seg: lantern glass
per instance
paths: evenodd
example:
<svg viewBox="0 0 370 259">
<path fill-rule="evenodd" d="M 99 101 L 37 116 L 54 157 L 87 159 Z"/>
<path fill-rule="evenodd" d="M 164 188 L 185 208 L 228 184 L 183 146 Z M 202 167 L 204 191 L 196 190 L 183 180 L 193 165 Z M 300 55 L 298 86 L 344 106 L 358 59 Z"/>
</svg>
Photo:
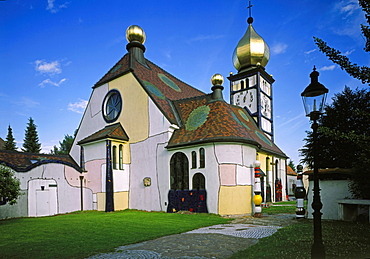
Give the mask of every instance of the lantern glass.
<svg viewBox="0 0 370 259">
<path fill-rule="evenodd" d="M 306 116 L 309 116 L 312 112 L 316 112 L 322 114 L 324 109 L 324 106 L 326 98 L 327 93 L 323 93 L 315 96 L 302 96 L 302 99 L 303 101 L 306 114 Z"/>
</svg>

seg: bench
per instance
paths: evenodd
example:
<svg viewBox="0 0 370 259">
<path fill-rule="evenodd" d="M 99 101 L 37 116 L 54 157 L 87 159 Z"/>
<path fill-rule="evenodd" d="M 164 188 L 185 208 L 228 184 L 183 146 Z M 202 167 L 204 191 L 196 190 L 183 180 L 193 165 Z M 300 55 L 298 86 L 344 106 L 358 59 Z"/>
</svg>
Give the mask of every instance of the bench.
<svg viewBox="0 0 370 259">
<path fill-rule="evenodd" d="M 352 199 L 343 199 L 341 200 L 337 200 L 338 206 L 338 218 L 339 220 L 350 221 L 357 221 L 363 218 L 363 220 L 368 221 L 370 224 L 370 200 Z"/>
</svg>

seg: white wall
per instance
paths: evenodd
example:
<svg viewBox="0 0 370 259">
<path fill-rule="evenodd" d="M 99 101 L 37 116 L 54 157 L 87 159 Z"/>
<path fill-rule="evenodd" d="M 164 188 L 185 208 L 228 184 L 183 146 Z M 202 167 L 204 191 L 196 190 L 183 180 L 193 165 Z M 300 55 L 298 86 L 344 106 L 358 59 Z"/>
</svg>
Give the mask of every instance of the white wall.
<svg viewBox="0 0 370 259">
<path fill-rule="evenodd" d="M 320 193 L 321 201 L 323 205 L 321 211 L 323 214 L 321 219 L 329 219 L 338 220 L 338 203 L 335 201 L 342 199 L 347 198 L 352 196 L 348 188 L 349 180 L 320 180 L 319 185 L 321 190 Z M 313 210 L 311 205 L 313 200 L 313 181 L 309 181 L 309 190 L 307 190 L 308 198 L 308 218 L 313 219 Z"/>
</svg>

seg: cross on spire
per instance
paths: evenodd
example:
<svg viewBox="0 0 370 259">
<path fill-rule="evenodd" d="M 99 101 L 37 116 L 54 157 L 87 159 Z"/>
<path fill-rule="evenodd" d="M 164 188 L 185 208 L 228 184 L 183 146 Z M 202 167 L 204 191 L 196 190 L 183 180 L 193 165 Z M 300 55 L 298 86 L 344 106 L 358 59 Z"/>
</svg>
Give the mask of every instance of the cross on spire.
<svg viewBox="0 0 370 259">
<path fill-rule="evenodd" d="M 252 17 L 252 9 L 253 5 L 251 5 L 251 0 L 249 0 L 249 6 L 246 8 L 249 9 L 249 17 Z"/>
</svg>

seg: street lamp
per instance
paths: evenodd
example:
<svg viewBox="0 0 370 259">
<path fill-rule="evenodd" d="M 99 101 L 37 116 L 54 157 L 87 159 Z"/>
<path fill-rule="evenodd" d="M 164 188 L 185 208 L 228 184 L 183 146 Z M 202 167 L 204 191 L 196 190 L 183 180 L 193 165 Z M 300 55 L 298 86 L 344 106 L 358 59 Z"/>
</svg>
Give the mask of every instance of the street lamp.
<svg viewBox="0 0 370 259">
<path fill-rule="evenodd" d="M 317 160 L 318 156 L 318 152 L 317 133 L 318 125 L 317 121 L 323 113 L 324 105 L 326 97 L 328 90 L 325 86 L 318 82 L 318 78 L 319 74 L 314 66 L 313 72 L 310 74 L 311 82 L 305 89 L 301 94 L 306 112 L 306 116 L 309 116 L 311 121 L 313 122 L 311 127 L 313 131 L 313 150 L 314 182 L 314 186 L 313 190 L 314 194 L 312 203 L 314 223 L 314 242 L 311 248 L 311 258 L 325 258 L 325 249 L 322 240 L 322 233 L 321 218 L 322 214 L 320 211 L 322 207 L 320 196 L 319 180 Z"/>
</svg>

